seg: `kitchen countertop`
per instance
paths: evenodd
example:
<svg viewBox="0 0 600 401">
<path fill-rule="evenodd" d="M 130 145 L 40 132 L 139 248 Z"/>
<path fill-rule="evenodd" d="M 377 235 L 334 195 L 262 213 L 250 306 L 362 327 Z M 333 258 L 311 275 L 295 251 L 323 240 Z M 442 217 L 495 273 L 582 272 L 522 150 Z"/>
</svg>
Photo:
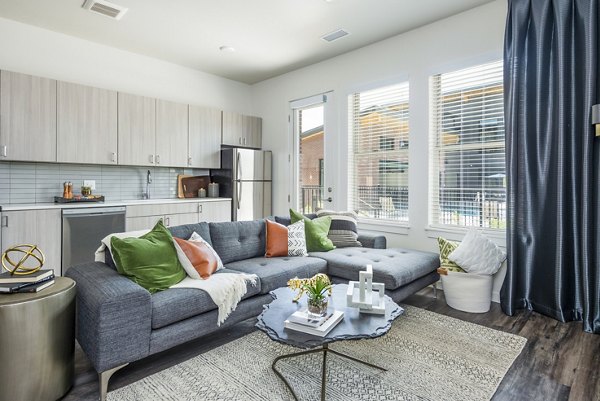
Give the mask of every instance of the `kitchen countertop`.
<svg viewBox="0 0 600 401">
<path fill-rule="evenodd" d="M 231 198 L 186 198 L 182 199 L 178 198 L 172 198 L 170 199 L 129 200 L 121 201 L 93 202 L 71 203 L 42 203 L 20 204 L 10 204 L 0 206 L 0 211 L 15 211 L 30 210 L 53 209 L 89 208 L 98 207 L 112 207 L 136 205 L 164 204 L 177 203 L 229 201 L 231 201 Z"/>
</svg>

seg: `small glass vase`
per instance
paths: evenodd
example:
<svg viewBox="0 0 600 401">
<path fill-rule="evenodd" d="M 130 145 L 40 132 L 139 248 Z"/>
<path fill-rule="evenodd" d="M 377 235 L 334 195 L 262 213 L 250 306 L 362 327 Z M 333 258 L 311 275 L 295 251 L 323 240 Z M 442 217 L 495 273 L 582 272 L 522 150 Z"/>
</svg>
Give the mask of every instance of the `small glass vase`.
<svg viewBox="0 0 600 401">
<path fill-rule="evenodd" d="M 308 317 L 312 319 L 319 319 L 327 314 L 328 304 L 328 298 L 326 297 L 321 298 L 317 299 L 312 298 L 309 296 L 307 301 L 308 313 Z"/>
</svg>

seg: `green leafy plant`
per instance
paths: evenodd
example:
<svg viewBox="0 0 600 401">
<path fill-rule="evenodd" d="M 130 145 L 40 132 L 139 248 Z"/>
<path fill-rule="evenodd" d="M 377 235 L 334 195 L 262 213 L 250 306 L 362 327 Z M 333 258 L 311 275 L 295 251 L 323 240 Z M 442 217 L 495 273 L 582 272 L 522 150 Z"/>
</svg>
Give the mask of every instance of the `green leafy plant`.
<svg viewBox="0 0 600 401">
<path fill-rule="evenodd" d="M 300 279 L 297 277 L 289 280 L 287 284 L 290 289 L 298 291 L 295 298 L 294 297 L 293 302 L 298 302 L 302 295 L 306 293 L 310 301 L 315 302 L 322 302 L 326 297 L 331 296 L 332 290 L 332 285 L 328 276 L 322 273 L 319 273 L 311 278 Z"/>
</svg>

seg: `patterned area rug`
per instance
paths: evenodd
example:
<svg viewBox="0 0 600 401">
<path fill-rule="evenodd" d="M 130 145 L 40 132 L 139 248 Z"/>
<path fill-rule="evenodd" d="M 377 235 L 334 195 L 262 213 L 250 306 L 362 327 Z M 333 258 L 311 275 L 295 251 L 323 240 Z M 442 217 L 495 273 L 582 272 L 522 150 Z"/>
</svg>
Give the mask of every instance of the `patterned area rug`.
<svg viewBox="0 0 600 401">
<path fill-rule="evenodd" d="M 421 400 L 438 401 L 490 400 L 504 376 L 526 343 L 525 338 L 491 329 L 410 306 L 404 306 L 406 310 L 395 322 L 389 333 L 377 339 L 335 342 L 331 348 L 387 368 L 388 372 L 382 372 L 329 353 L 327 368 L 327 401 Z M 276 356 L 299 350 L 274 342 L 261 332 L 255 332 L 246 336 L 117 390 L 109 392 L 108 399 L 112 401 L 189 400 L 200 401 L 293 400 L 292 395 L 271 370 L 271 363 Z M 278 367 L 293 386 L 301 400 L 318 400 L 320 396 L 321 353 L 278 361 Z"/>
</svg>

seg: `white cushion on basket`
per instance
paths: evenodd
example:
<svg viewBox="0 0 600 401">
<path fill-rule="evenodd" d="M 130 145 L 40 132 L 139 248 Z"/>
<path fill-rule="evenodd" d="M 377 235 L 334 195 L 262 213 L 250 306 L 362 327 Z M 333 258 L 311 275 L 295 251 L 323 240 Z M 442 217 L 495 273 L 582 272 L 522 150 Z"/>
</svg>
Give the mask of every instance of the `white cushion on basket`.
<svg viewBox="0 0 600 401">
<path fill-rule="evenodd" d="M 455 263 L 468 273 L 473 273 L 487 275 L 493 275 L 499 270 L 506 257 L 506 255 L 497 245 L 475 229 L 471 229 L 467 233 L 465 237 L 458 247 L 448 256 L 449 260 Z"/>
</svg>

